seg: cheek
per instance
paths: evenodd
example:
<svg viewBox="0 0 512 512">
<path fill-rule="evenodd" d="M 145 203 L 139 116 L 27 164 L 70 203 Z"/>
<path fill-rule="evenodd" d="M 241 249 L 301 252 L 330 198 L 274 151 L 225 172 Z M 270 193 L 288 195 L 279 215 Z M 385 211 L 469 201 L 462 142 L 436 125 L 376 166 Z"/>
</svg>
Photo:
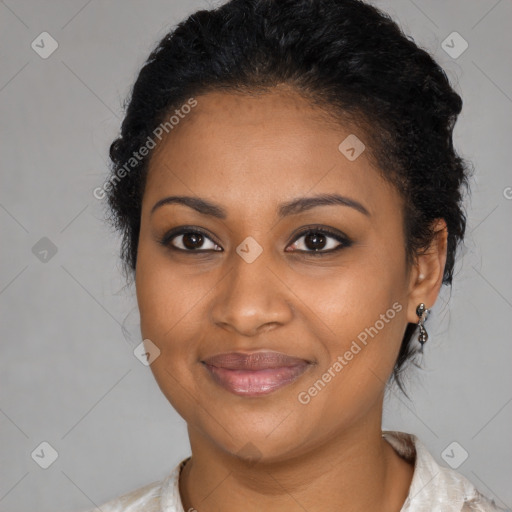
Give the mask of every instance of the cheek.
<svg viewBox="0 0 512 512">
<path fill-rule="evenodd" d="M 330 284 L 331 298 L 308 303 L 322 317 L 314 329 L 316 339 L 324 345 L 324 355 L 319 362 L 317 372 L 305 381 L 296 398 L 303 408 L 302 418 L 322 418 L 322 424 L 317 426 L 319 435 L 328 435 L 342 425 L 352 424 L 367 414 L 381 398 L 397 357 L 406 322 L 404 299 L 397 291 L 393 295 L 385 285 L 377 289 L 357 284 L 348 279 L 337 284 Z"/>
<path fill-rule="evenodd" d="M 144 337 L 149 338 L 159 345 L 166 345 L 167 339 L 174 338 L 174 333 L 187 324 L 187 317 L 193 314 L 194 307 L 205 294 L 205 290 L 200 287 L 183 271 L 183 267 L 178 268 L 164 252 L 140 243 L 137 259 L 136 280 L 137 299 L 141 317 L 141 330 Z"/>
<path fill-rule="evenodd" d="M 316 318 L 325 324 L 334 339 L 345 340 L 356 337 L 359 333 L 372 326 L 378 321 L 379 330 L 391 331 L 391 324 L 400 324 L 398 309 L 403 309 L 407 290 L 402 267 L 397 264 L 396 255 L 383 250 L 372 253 L 360 251 L 352 258 L 344 260 L 342 267 L 328 269 L 321 274 L 317 271 L 315 276 L 303 276 L 299 279 L 295 278 L 292 287 L 305 306 L 303 314 L 312 319 Z M 386 314 L 395 302 L 401 303 L 401 308 L 396 307 Z M 382 329 L 381 315 L 385 315 L 384 321 L 387 329 Z"/>
<path fill-rule="evenodd" d="M 149 339 L 160 349 L 160 354 L 152 363 L 150 368 L 160 389 L 179 414 L 190 419 L 194 414 L 194 398 L 200 395 L 192 378 L 189 370 L 196 362 L 195 358 L 197 341 L 197 322 L 194 318 L 204 291 L 193 285 L 188 277 L 177 271 L 169 260 L 165 260 L 155 252 L 145 251 L 144 246 L 139 246 L 136 280 L 137 299 L 141 318 L 141 334 L 144 339 Z"/>
<path fill-rule="evenodd" d="M 137 298 L 141 320 L 141 333 L 144 338 L 148 338 L 160 348 L 161 355 L 150 367 L 157 369 L 163 365 L 171 371 L 175 372 L 196 362 L 200 334 L 205 332 L 205 304 L 216 282 L 203 273 L 202 277 L 189 270 L 183 265 L 177 265 L 165 252 L 140 243 L 137 262 L 136 281 Z"/>
<path fill-rule="evenodd" d="M 307 297 L 307 307 L 302 307 L 303 314 L 316 338 L 323 346 L 324 355 L 319 362 L 318 371 L 307 385 L 311 385 L 325 374 L 325 379 L 329 382 L 323 390 L 321 383 L 317 387 L 322 389 L 322 396 L 314 399 L 317 403 L 333 402 L 345 408 L 351 399 L 343 390 L 347 389 L 358 390 L 350 395 L 358 399 L 374 396 L 385 386 L 396 360 L 406 325 L 406 307 L 407 291 L 402 262 L 399 266 L 398 251 L 384 248 L 377 253 L 370 252 L 352 260 L 341 268 L 314 282 L 308 279 L 301 279 L 293 287 L 299 297 Z M 358 410 L 355 403 L 353 410 Z"/>
</svg>

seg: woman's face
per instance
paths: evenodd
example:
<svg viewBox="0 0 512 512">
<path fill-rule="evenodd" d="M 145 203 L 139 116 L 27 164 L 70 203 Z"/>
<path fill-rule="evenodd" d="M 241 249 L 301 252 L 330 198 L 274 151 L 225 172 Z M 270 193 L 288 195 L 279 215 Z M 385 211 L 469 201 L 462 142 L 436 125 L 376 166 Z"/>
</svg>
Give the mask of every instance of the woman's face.
<svg viewBox="0 0 512 512">
<path fill-rule="evenodd" d="M 161 352 L 150 366 L 162 391 L 193 431 L 221 449 L 236 454 L 249 442 L 260 458 L 279 460 L 311 450 L 332 436 L 380 418 L 384 387 L 394 365 L 407 322 L 412 322 L 410 291 L 414 277 L 406 266 L 401 204 L 398 192 L 378 175 L 354 135 L 365 144 L 364 134 L 326 122 L 315 109 L 298 96 L 278 89 L 257 98 L 218 92 L 197 97 L 197 104 L 154 149 L 144 194 L 136 272 L 136 285 L 142 332 Z M 188 205 L 175 201 L 153 206 L 170 195 L 190 198 Z M 329 195 L 343 198 L 328 204 L 317 204 L 311 199 Z M 242 356 L 212 357 L 234 351 Z M 261 353 L 249 362 L 243 357 L 255 352 Z M 260 352 L 282 353 L 277 358 Z M 172 229 L 177 232 L 160 243 Z"/>
</svg>

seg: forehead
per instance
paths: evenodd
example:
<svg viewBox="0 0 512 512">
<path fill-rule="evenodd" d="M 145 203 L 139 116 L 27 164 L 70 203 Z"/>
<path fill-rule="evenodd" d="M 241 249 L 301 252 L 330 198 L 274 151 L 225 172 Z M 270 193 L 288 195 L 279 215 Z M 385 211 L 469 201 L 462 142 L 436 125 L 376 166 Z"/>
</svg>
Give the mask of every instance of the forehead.
<svg viewBox="0 0 512 512">
<path fill-rule="evenodd" d="M 389 188 L 363 151 L 355 160 L 349 160 L 339 147 L 346 139 L 356 137 L 364 143 L 365 135 L 359 128 L 334 121 L 304 98 L 286 88 L 277 88 L 269 92 L 253 95 L 236 94 L 224 92 L 211 92 L 197 97 L 197 106 L 183 118 L 158 145 L 150 161 L 146 190 L 151 199 L 157 199 L 163 192 L 195 194 L 212 199 L 239 202 L 262 206 L 309 193 L 341 192 L 347 195 L 356 195 L 371 202 L 381 197 L 384 190 Z"/>
<path fill-rule="evenodd" d="M 277 144 L 286 142 L 287 135 L 290 142 L 302 136 L 302 144 L 307 145 L 317 129 L 332 129 L 340 131 L 340 124 L 287 86 L 280 86 L 265 92 L 256 92 L 249 94 L 231 92 L 213 91 L 196 97 L 197 106 L 184 116 L 160 144 L 155 153 L 176 147 L 188 141 L 192 135 L 203 143 L 207 143 L 214 139 L 218 142 L 234 145 L 242 142 L 247 144 L 247 149 L 261 142 L 268 144 L 273 140 Z"/>
</svg>

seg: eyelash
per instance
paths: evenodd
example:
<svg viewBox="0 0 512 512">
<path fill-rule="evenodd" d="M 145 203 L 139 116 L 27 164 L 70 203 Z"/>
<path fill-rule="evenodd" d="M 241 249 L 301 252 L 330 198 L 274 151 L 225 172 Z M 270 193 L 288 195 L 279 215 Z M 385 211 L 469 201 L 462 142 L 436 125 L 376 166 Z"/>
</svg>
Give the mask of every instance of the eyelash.
<svg viewBox="0 0 512 512">
<path fill-rule="evenodd" d="M 332 238 L 341 243 L 336 248 L 327 250 L 307 250 L 309 251 L 300 250 L 286 251 L 289 252 L 317 256 L 321 256 L 331 254 L 340 250 L 352 246 L 352 241 L 343 234 L 332 231 L 327 228 L 318 226 L 320 227 L 310 227 L 298 233 L 290 245 L 294 244 L 300 239 L 305 236 L 313 234 L 321 234 Z M 184 226 L 172 230 L 164 235 L 159 241 L 160 244 L 174 251 L 179 251 L 192 254 L 212 252 L 224 252 L 209 249 L 205 250 L 198 249 L 194 250 L 183 249 L 173 246 L 170 242 L 176 237 L 185 234 L 200 234 L 207 238 L 215 244 L 220 246 L 207 232 L 200 228 L 189 226 Z"/>
</svg>

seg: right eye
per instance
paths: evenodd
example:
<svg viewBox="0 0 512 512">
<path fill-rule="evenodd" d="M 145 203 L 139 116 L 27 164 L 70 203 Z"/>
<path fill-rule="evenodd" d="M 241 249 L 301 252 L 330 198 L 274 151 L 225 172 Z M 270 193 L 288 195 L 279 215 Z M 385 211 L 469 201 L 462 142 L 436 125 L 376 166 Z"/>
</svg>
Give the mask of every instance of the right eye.
<svg viewBox="0 0 512 512">
<path fill-rule="evenodd" d="M 173 250 L 188 252 L 199 252 L 218 251 L 222 251 L 222 248 L 212 240 L 208 234 L 199 228 L 185 227 L 172 230 L 164 235 L 164 236 L 160 241 L 161 244 Z M 210 242 L 210 247 L 203 248 L 206 243 Z"/>
</svg>

